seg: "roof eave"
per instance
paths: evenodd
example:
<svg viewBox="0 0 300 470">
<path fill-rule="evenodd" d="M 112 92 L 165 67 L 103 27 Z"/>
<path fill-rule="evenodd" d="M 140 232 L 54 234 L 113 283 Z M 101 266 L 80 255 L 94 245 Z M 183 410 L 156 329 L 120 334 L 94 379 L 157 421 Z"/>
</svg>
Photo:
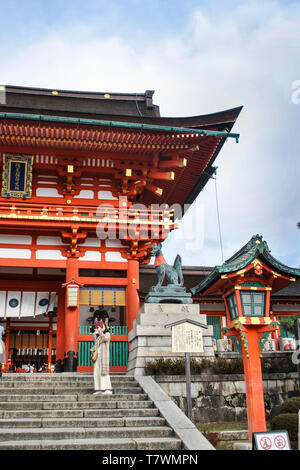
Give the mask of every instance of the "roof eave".
<svg viewBox="0 0 300 470">
<path fill-rule="evenodd" d="M 263 258 L 266 264 L 283 274 L 300 278 L 300 269 L 294 268 L 289 267 L 281 263 L 272 256 L 269 251 L 265 246 L 261 249 L 259 244 L 255 251 L 246 259 L 242 262 L 233 266 L 231 265 L 228 266 L 224 265 L 220 266 L 216 266 L 210 275 L 199 284 L 193 288 L 191 290 L 194 295 L 202 293 L 208 289 L 211 285 L 219 280 L 223 274 L 233 273 L 238 271 L 246 267 L 253 262 L 256 258 Z"/>
</svg>

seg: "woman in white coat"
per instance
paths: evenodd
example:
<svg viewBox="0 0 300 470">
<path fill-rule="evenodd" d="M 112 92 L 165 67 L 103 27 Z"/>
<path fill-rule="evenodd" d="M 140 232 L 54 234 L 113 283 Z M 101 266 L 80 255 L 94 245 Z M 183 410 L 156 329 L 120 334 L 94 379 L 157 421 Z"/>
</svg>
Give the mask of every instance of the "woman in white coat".
<svg viewBox="0 0 300 470">
<path fill-rule="evenodd" d="M 112 394 L 112 388 L 109 373 L 110 349 L 110 334 L 107 325 L 103 324 L 103 326 L 98 326 L 97 332 L 99 335 L 91 351 L 93 352 L 97 351 L 98 355 L 96 360 L 94 363 L 94 394 Z"/>
</svg>

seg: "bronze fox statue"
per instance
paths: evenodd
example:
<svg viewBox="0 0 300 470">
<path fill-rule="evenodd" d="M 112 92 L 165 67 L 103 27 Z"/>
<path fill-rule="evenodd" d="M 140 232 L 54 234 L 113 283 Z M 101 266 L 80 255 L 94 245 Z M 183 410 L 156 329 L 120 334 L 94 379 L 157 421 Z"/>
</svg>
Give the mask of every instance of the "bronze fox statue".
<svg viewBox="0 0 300 470">
<path fill-rule="evenodd" d="M 183 286 L 182 263 L 181 257 L 177 253 L 173 266 L 167 264 L 164 257 L 162 253 L 162 248 L 161 244 L 157 245 L 158 244 L 153 244 L 151 252 L 151 256 L 155 256 L 155 261 L 154 266 L 156 270 L 158 278 L 158 281 L 154 288 L 158 288 L 161 287 L 165 278 L 169 284 L 180 286 Z"/>
</svg>

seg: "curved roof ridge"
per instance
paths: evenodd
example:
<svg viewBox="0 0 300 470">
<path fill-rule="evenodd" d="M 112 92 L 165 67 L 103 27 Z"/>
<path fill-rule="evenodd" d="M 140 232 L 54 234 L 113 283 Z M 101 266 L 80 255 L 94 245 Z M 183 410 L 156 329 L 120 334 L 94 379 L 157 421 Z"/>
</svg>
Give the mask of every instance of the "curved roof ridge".
<svg viewBox="0 0 300 470">
<path fill-rule="evenodd" d="M 234 272 L 244 268 L 257 258 L 262 257 L 266 264 L 282 273 L 295 276 L 300 278 L 300 268 L 292 268 L 282 263 L 271 255 L 271 252 L 266 241 L 265 241 L 261 235 L 253 235 L 251 239 L 237 252 L 220 266 L 216 266 L 210 274 L 200 283 L 193 288 L 191 290 L 193 294 L 200 293 L 210 286 L 221 277 L 222 274 Z"/>
</svg>

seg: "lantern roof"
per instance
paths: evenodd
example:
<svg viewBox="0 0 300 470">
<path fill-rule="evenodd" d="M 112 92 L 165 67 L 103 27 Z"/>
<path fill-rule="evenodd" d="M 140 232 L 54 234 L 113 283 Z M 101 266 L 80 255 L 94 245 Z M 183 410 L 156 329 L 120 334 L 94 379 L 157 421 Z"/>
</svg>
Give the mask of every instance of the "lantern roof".
<svg viewBox="0 0 300 470">
<path fill-rule="evenodd" d="M 285 276 L 293 276 L 293 278 L 289 278 L 290 283 L 296 280 L 294 277 L 300 277 L 300 269 L 287 266 L 273 257 L 267 243 L 261 235 L 254 235 L 245 245 L 230 258 L 224 262 L 222 266 L 216 266 L 210 274 L 200 283 L 191 289 L 193 295 L 203 293 L 212 293 L 212 285 L 216 286 L 216 283 L 221 279 L 226 279 L 226 274 L 237 273 L 248 266 L 256 260 L 261 261 L 267 265 L 272 270 L 276 270 L 276 274 Z"/>
</svg>

